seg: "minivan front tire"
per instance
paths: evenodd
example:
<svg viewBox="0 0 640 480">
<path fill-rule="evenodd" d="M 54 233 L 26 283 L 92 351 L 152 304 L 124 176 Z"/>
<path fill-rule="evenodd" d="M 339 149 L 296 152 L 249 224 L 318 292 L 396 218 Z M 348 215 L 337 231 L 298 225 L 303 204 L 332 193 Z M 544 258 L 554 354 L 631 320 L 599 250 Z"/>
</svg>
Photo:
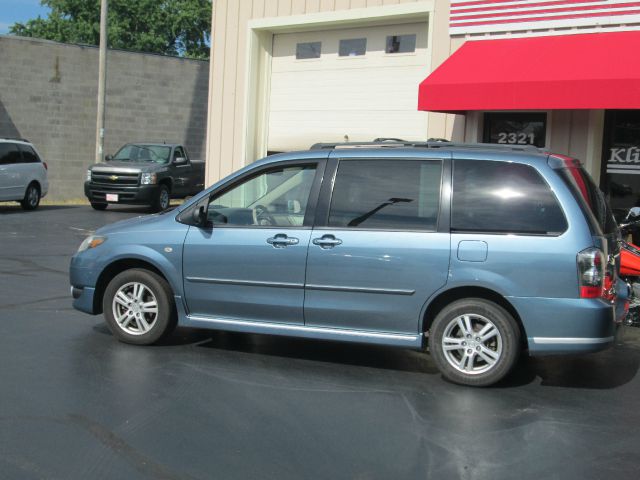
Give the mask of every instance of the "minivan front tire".
<svg viewBox="0 0 640 480">
<path fill-rule="evenodd" d="M 434 361 L 445 378 L 455 383 L 473 386 L 487 386 L 500 382 L 512 369 L 518 360 L 520 349 L 520 331 L 515 320 L 504 308 L 493 302 L 478 298 L 469 298 L 453 302 L 439 312 L 431 325 L 429 339 L 429 348 Z"/>
<path fill-rule="evenodd" d="M 129 269 L 118 274 L 110 281 L 105 291 L 103 299 L 103 310 L 106 321 L 113 334 L 122 342 L 139 345 L 149 345 L 157 342 L 174 330 L 177 320 L 175 302 L 169 285 L 164 278 L 151 271 L 143 269 Z"/>
</svg>

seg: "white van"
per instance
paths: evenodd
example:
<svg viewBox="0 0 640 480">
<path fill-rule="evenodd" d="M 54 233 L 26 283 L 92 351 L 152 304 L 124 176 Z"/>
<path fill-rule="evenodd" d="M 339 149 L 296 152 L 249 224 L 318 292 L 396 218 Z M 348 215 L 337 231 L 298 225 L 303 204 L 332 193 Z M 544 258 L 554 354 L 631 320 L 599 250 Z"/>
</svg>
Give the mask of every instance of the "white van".
<svg viewBox="0 0 640 480">
<path fill-rule="evenodd" d="M 31 143 L 25 140 L 0 138 L 0 201 L 19 201 L 24 210 L 33 210 L 37 208 L 41 199 L 48 193 L 47 166 Z"/>
</svg>

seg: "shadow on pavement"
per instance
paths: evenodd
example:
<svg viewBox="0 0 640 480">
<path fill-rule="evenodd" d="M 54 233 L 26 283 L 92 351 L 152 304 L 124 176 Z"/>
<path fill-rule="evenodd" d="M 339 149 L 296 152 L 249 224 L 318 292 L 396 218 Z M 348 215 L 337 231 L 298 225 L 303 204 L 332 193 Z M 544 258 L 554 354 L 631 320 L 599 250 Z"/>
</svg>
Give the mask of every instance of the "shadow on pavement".
<svg viewBox="0 0 640 480">
<path fill-rule="evenodd" d="M 205 348 L 320 362 L 410 372 L 439 373 L 428 354 L 416 351 L 380 346 L 240 333 L 187 328 L 181 327 L 154 348 L 185 345 L 195 345 Z M 534 358 L 523 356 L 511 375 L 492 388 L 514 388 L 531 384 L 539 377 L 542 386 L 584 389 L 612 389 L 630 382 L 637 374 L 640 367 L 640 329 L 627 328 L 623 340 L 611 349 L 596 353 L 581 355 L 538 357 Z M 100 333 L 111 335 L 107 325 L 101 324 L 93 328 Z"/>
<path fill-rule="evenodd" d="M 76 205 L 40 205 L 36 210 L 32 211 L 26 211 L 18 204 L 0 204 L 0 214 L 12 214 L 23 213 L 26 215 L 36 215 L 42 211 L 49 211 L 69 209 L 80 208 L 80 206 Z"/>
</svg>

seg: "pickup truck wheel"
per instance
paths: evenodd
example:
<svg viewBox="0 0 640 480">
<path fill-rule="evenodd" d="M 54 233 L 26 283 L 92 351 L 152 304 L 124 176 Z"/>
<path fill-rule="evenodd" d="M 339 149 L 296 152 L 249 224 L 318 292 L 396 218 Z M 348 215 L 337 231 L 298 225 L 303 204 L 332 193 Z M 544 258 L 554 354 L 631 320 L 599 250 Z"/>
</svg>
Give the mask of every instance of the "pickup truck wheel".
<svg viewBox="0 0 640 480">
<path fill-rule="evenodd" d="M 96 210 L 101 211 L 106 210 L 108 204 L 104 203 L 96 203 L 92 202 L 91 205 L 92 208 Z"/>
<path fill-rule="evenodd" d="M 26 210 L 34 210 L 38 207 L 40 200 L 40 190 L 37 184 L 31 183 L 27 188 L 24 198 L 20 202 L 23 209 Z"/>
<path fill-rule="evenodd" d="M 156 342 L 173 331 L 176 324 L 176 311 L 174 299 L 169 285 L 163 278 L 153 272 L 142 269 L 131 269 L 120 273 L 111 280 L 105 291 L 103 299 L 103 310 L 106 321 L 113 334 L 122 342 L 139 345 L 148 345 Z"/>
<path fill-rule="evenodd" d="M 474 386 L 489 386 L 503 379 L 512 369 L 518 358 L 520 347 L 520 331 L 513 317 L 506 310 L 494 303 L 480 298 L 469 298 L 454 302 L 447 306 L 436 316 L 430 329 L 429 344 L 431 355 L 444 377 L 455 383 Z"/>
<path fill-rule="evenodd" d="M 160 185 L 154 201 L 151 207 L 153 212 L 160 212 L 165 210 L 169 207 L 170 201 L 169 188 L 165 185 Z"/>
</svg>

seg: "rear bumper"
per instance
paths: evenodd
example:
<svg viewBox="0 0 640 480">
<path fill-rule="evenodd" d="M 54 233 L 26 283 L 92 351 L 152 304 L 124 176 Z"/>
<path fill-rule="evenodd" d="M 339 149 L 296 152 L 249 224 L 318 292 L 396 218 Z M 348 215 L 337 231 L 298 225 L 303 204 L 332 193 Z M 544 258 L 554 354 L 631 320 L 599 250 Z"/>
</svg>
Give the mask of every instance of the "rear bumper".
<svg viewBox="0 0 640 480">
<path fill-rule="evenodd" d="M 520 315 L 527 337 L 528 348 L 531 355 L 537 355 L 593 352 L 609 348 L 614 342 L 618 323 L 615 306 L 599 299 L 566 299 L 548 298 L 510 297 L 509 299 Z"/>
<path fill-rule="evenodd" d="M 85 182 L 84 187 L 85 195 L 91 203 L 110 203 L 133 204 L 149 205 L 153 203 L 158 191 L 159 185 L 146 185 L 126 187 L 122 186 L 109 186 Z M 118 194 L 118 202 L 109 202 L 105 199 L 107 194 Z"/>
</svg>

